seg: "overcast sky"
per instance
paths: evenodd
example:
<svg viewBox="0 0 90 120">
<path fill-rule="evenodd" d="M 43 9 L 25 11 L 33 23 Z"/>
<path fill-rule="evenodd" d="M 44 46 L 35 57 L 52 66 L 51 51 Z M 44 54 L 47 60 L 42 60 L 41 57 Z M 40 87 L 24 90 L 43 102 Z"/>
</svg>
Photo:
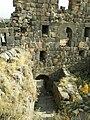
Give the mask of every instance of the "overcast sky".
<svg viewBox="0 0 90 120">
<path fill-rule="evenodd" d="M 10 18 L 11 13 L 14 11 L 13 4 L 13 0 L 0 0 L 0 17 L 6 18 Z M 68 0 L 60 0 L 59 5 L 61 6 L 65 6 L 67 9 Z"/>
</svg>

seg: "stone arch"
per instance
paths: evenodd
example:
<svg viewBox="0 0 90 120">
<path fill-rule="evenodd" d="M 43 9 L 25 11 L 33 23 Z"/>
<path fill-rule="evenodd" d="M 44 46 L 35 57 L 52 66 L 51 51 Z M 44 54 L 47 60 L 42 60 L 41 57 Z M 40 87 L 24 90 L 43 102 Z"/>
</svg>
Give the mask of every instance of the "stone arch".
<svg viewBox="0 0 90 120">
<path fill-rule="evenodd" d="M 49 76 L 44 74 L 41 74 L 37 76 L 36 79 L 37 80 L 41 79 L 45 80 L 49 80 Z"/>
<path fill-rule="evenodd" d="M 72 36 L 72 32 L 73 33 L 71 28 L 69 27 L 66 28 L 67 38 L 69 39 L 67 43 L 67 46 L 71 47 Z"/>
<path fill-rule="evenodd" d="M 48 75 L 42 74 L 38 75 L 35 79 L 35 80 L 39 80 L 42 79 L 44 81 L 43 84 L 45 88 L 46 89 L 47 89 L 48 83 L 50 79 Z"/>
</svg>

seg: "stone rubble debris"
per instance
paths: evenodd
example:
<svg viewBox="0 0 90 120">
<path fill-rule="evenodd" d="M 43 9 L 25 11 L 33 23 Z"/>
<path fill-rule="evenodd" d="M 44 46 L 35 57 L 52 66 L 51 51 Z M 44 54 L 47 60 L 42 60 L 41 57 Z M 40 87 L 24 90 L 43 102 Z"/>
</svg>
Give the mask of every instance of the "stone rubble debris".
<svg viewBox="0 0 90 120">
<path fill-rule="evenodd" d="M 59 81 L 54 83 L 55 87 L 56 85 L 55 89 L 57 89 L 56 91 L 56 95 L 58 91 L 58 95 L 59 94 L 55 101 L 56 101 L 57 104 L 60 110 L 59 113 L 59 115 L 63 117 L 64 115 L 65 117 L 65 115 L 69 117 L 70 120 L 78 119 L 80 118 L 81 120 L 87 119 L 89 120 L 90 116 L 90 108 L 89 95 L 90 93 L 89 84 L 85 84 L 83 87 L 83 84 L 78 85 L 79 81 L 81 83 L 82 80 L 79 78 L 77 78 L 72 75 L 70 78 L 70 76 L 62 77 Z M 82 115 L 83 113 L 84 118 L 85 119 L 83 119 Z M 76 118 L 73 116 L 77 116 Z M 63 120 L 63 118 L 61 119 Z"/>
</svg>

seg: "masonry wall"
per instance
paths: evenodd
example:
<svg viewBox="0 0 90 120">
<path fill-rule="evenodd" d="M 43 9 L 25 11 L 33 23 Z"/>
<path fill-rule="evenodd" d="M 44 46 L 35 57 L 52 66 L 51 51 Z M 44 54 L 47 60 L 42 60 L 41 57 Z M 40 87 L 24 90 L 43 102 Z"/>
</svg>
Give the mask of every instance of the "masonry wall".
<svg viewBox="0 0 90 120">
<path fill-rule="evenodd" d="M 14 29 L 11 27 L 1 27 L 0 25 L 0 52 L 4 51 L 8 49 L 12 49 L 10 48 L 14 47 L 14 41 L 15 43 L 14 38 Z"/>
<path fill-rule="evenodd" d="M 11 20 L 12 18 L 12 27 L 13 25 L 15 34 L 16 44 L 26 45 L 32 49 L 32 53 L 33 57 L 32 60 L 34 61 L 35 69 L 33 69 L 34 73 L 37 74 L 43 73 L 48 74 L 50 74 L 56 70 L 61 68 L 64 65 L 68 66 L 77 63 L 83 59 L 89 57 L 90 53 L 90 36 L 86 32 L 90 33 L 89 28 L 90 30 L 90 23 L 88 11 L 90 7 L 89 6 L 88 1 L 82 2 L 82 5 L 80 0 L 78 1 L 70 1 L 73 3 L 70 3 L 74 9 L 71 9 L 71 11 L 64 11 L 61 9 L 58 10 L 58 1 L 54 0 L 37 0 L 31 1 L 17 0 L 19 1 L 14 1 L 15 11 L 12 15 Z"/>
<path fill-rule="evenodd" d="M 17 48 L 12 48 L 12 49 L 1 53 L 0 56 L 0 119 L 4 119 L 6 120 L 10 118 L 10 119 L 14 119 L 16 120 L 20 119 L 23 120 L 27 119 L 28 120 L 32 120 L 34 111 L 34 105 L 36 98 L 36 86 L 35 82 L 33 78 L 32 69 L 33 62 L 31 60 L 32 54 L 31 56 L 30 51 L 26 50 L 16 47 Z"/>
</svg>

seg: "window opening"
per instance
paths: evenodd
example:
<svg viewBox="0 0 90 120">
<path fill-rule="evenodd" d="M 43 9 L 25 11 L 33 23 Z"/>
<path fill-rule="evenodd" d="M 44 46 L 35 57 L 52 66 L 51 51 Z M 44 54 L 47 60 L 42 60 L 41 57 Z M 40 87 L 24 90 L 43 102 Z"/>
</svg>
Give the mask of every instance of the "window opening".
<svg viewBox="0 0 90 120">
<path fill-rule="evenodd" d="M 46 58 L 46 51 L 40 51 L 40 60 L 41 62 L 45 62 Z"/>
<path fill-rule="evenodd" d="M 7 42 L 6 37 L 6 33 L 2 34 L 1 35 L 1 42 L 2 46 L 6 46 Z"/>
<path fill-rule="evenodd" d="M 86 27 L 85 29 L 84 36 L 85 37 L 90 37 L 90 27 Z"/>
<path fill-rule="evenodd" d="M 67 46 L 71 47 L 72 34 L 72 32 L 71 28 L 67 27 L 66 31 L 67 35 L 67 36 L 69 39 L 67 45 Z"/>
<path fill-rule="evenodd" d="M 80 50 L 79 52 L 79 56 L 84 56 L 84 50 Z"/>
<path fill-rule="evenodd" d="M 49 30 L 49 26 L 47 25 L 42 25 L 42 36 L 47 35 L 48 37 Z"/>
</svg>

